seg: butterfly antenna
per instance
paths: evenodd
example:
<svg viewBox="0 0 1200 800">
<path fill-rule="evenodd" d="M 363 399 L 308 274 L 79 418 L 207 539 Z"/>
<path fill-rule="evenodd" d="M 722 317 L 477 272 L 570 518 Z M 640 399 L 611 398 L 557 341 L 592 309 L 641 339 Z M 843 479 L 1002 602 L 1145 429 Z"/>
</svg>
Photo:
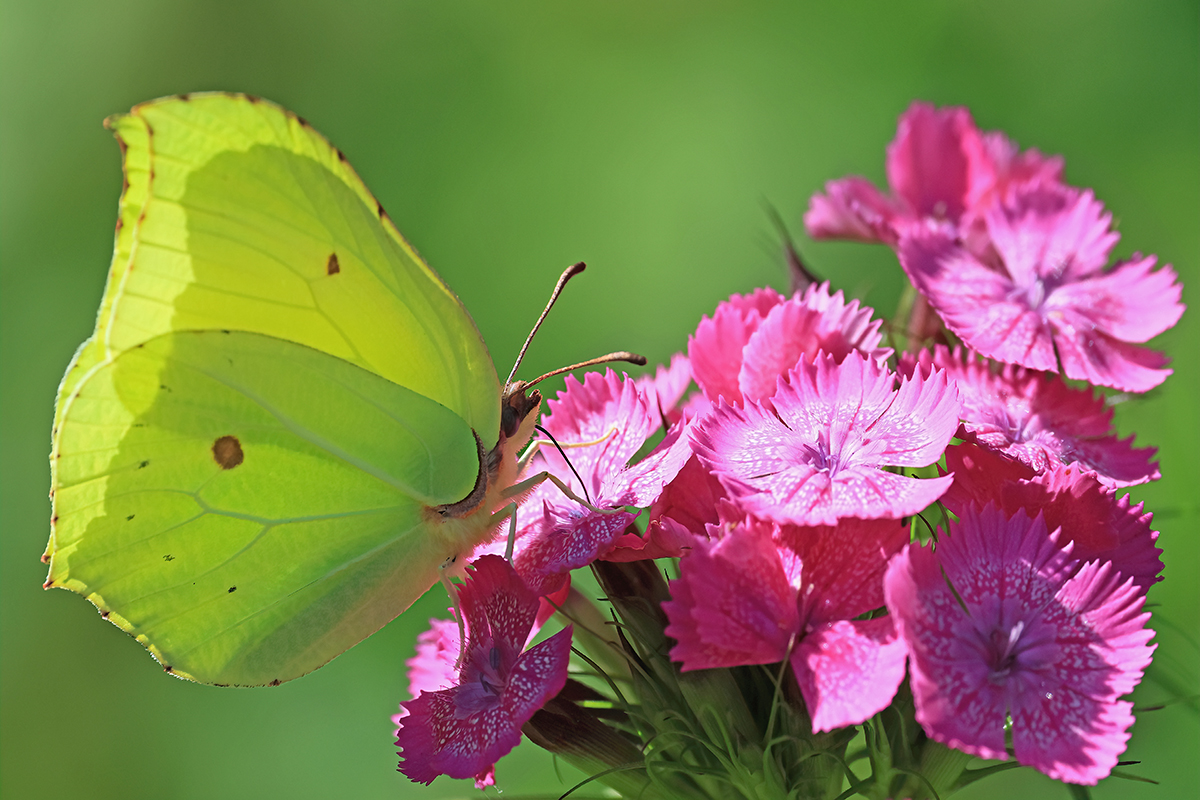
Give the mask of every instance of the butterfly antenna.
<svg viewBox="0 0 1200 800">
<path fill-rule="evenodd" d="M 529 388 L 549 378 L 581 368 L 602 364 L 618 362 L 624 362 L 642 366 L 647 365 L 647 359 L 643 356 L 627 351 L 618 351 L 571 365 L 556 369 L 524 384 L 524 388 Z"/>
<path fill-rule="evenodd" d="M 565 269 L 557 283 L 546 306 L 533 327 L 519 353 L 505 384 L 506 396 L 516 373 L 533 338 L 558 298 L 568 281 L 585 270 L 586 266 L 584 262 L 578 262 Z"/>
<path fill-rule="evenodd" d="M 565 452 L 554 436 L 546 429 L 540 425 L 535 425 L 535 429 L 545 435 L 564 459 L 582 488 L 586 500 L 591 503 L 586 484 Z"/>
</svg>

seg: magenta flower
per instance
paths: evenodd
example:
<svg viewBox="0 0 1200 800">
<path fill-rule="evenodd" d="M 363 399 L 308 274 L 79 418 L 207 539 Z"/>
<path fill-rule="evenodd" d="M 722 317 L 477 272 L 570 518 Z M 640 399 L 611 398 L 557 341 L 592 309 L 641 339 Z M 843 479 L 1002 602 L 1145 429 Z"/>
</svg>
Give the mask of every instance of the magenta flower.
<svg viewBox="0 0 1200 800">
<path fill-rule="evenodd" d="M 676 424 L 653 452 L 631 467 L 628 463 L 662 424 L 657 398 L 642 391 L 634 381 L 611 372 L 587 374 L 583 383 L 568 375 L 565 391 L 548 403 L 549 413 L 543 424 L 565 449 L 574 471 L 552 445 L 542 445 L 529 470 L 547 470 L 599 508 L 649 507 L 692 455 L 684 423 Z M 597 513 L 570 499 L 548 480 L 539 486 L 518 510 L 518 532 L 513 561 L 515 569 L 537 595 L 558 589 L 571 569 L 587 565 L 610 550 L 636 517 L 630 512 Z M 503 539 L 486 546 L 488 551 L 503 551 Z M 574 477 L 577 471 L 584 484 Z"/>
<path fill-rule="evenodd" d="M 443 773 L 453 778 L 475 778 L 478 785 L 490 785 L 495 762 L 519 743 L 522 725 L 565 685 L 572 636 L 569 627 L 523 653 L 537 613 L 539 600 L 502 557 L 484 556 L 478 559 L 458 595 L 467 632 L 467 642 L 456 686 L 438 691 L 424 691 L 415 699 L 405 703 L 396 742 L 401 749 L 400 771 L 413 781 L 428 784 Z"/>
<path fill-rule="evenodd" d="M 962 230 L 965 237 L 975 221 L 1011 187 L 1027 183 L 1059 182 L 1063 165 L 1060 158 L 1048 158 L 1033 150 L 1019 153 L 1015 145 L 1000 133 L 981 134 L 965 107 L 937 109 L 926 103 L 914 102 L 899 120 L 897 135 L 887 149 L 887 177 L 893 196 L 884 196 L 866 179 L 852 177 L 826 183 L 826 193 L 812 196 L 804 221 L 810 235 L 816 239 L 833 238 L 896 244 L 903 229 L 922 220 L 942 220 Z"/>
<path fill-rule="evenodd" d="M 1051 467 L 1047 472 L 1038 475 L 1013 473 L 1012 464 L 1027 470 L 1024 465 L 970 443 L 950 446 L 946 452 L 946 467 L 955 474 L 954 484 L 942 499 L 950 511 L 961 516 L 970 503 L 982 508 L 990 503 L 997 505 L 1009 516 L 1021 510 L 1032 516 L 1041 513 L 1049 530 L 1061 529 L 1058 540 L 1062 546 L 1074 542 L 1072 556 L 1082 562 L 1096 560 L 1111 562 L 1123 577 L 1132 577 L 1136 586 L 1146 589 L 1162 578 L 1161 550 L 1155 546 L 1159 533 L 1150 529 L 1152 514 L 1143 513 L 1143 504 L 1132 505 L 1128 495 L 1117 498 L 1115 489 L 1102 485 L 1093 473 L 1081 470 L 1076 465 Z"/>
<path fill-rule="evenodd" d="M 954 333 L 984 356 L 1038 370 L 1062 371 L 1067 377 L 1130 391 L 1143 392 L 1159 384 L 1170 374 L 1163 354 L 1137 346 L 1173 326 L 1182 314 L 1181 287 L 1169 265 L 1154 272 L 1155 258 L 1137 256 L 1106 271 L 1105 266 L 1118 235 L 1110 230 L 1111 217 L 1091 194 L 1055 184 L 1023 187 L 985 215 L 987 232 L 998 256 L 997 263 L 979 258 L 960 242 L 955 231 L 937 226 L 911 227 L 901 239 L 898 252 L 905 271 Z"/>
<path fill-rule="evenodd" d="M 884 470 L 885 466 L 920 467 L 937 461 L 954 434 L 960 407 L 955 392 L 942 373 L 902 380 L 895 389 L 895 374 L 855 351 L 839 365 L 832 356 L 820 356 L 813 364 L 803 360 L 780 383 L 774 397 L 762 404 L 750 402 L 740 409 L 722 403 L 698 421 L 692 436 L 698 457 L 716 474 L 734 501 L 750 514 L 786 525 L 832 525 L 842 518 L 897 518 L 919 512 L 939 497 L 953 481 L 950 477 L 920 480 Z"/>
<path fill-rule="evenodd" d="M 897 637 L 889 618 L 854 619 L 883 605 L 882 582 L 888 559 L 909 541 L 908 529 L 896 521 L 847 520 L 837 527 L 781 527 L 748 519 L 734 525 L 713 527 L 719 539 L 699 542 L 681 564 L 681 578 L 671 583 L 673 599 L 663 604 L 670 621 L 665 633 L 677 640 L 670 656 L 686 670 L 790 661 L 816 732 L 859 723 L 889 705 L 904 675 L 905 646 Z"/>
<path fill-rule="evenodd" d="M 1129 486 L 1160 478 L 1156 464 L 1150 462 L 1155 450 L 1134 448 L 1131 437 L 1119 441 L 1112 430 L 1112 408 L 1106 408 L 1103 398 L 1090 391 L 1073 389 L 1054 376 L 1010 366 L 996 368 L 957 349 L 952 352 L 939 345 L 932 350 L 901 358 L 901 372 L 912 375 L 918 363 L 923 374 L 942 368 L 957 388 L 963 405 L 959 436 L 1023 462 L 1035 472 L 1044 472 L 1056 464 L 1073 464 L 1097 473 L 1098 479 L 1109 486 Z"/>
<path fill-rule="evenodd" d="M 1144 627 L 1150 615 L 1141 611 L 1145 593 L 1108 565 L 1093 561 L 1081 567 L 1047 530 L 1043 521 L 1019 513 L 1010 519 L 993 506 L 978 512 L 973 507 L 935 548 L 910 546 L 891 562 L 885 581 L 886 603 L 910 649 L 910 683 L 916 705 L 916 718 L 933 739 L 983 758 L 1006 759 L 1005 718 L 1012 717 L 1012 744 L 1017 760 L 1065 782 L 1093 784 L 1110 773 L 1128 739 L 1132 704 L 1118 699 L 1136 687 L 1155 647 L 1147 645 L 1154 632 Z"/>
<path fill-rule="evenodd" d="M 712 319 L 704 318 L 689 342 L 689 351 L 697 381 L 710 401 L 715 402 L 722 397 L 731 405 L 738 405 L 747 400 L 763 400 L 774 394 L 779 377 L 786 374 L 802 359 L 813 360 L 821 353 L 831 354 L 839 364 L 851 351 L 857 351 L 878 362 L 886 360 L 892 353 L 891 349 L 881 347 L 880 320 L 872 320 L 873 310 L 854 301 L 847 303 L 840 291 L 830 294 L 828 283 L 813 284 L 801 294 L 789 299 L 761 291 L 749 297 L 735 297 L 717 307 Z"/>
</svg>

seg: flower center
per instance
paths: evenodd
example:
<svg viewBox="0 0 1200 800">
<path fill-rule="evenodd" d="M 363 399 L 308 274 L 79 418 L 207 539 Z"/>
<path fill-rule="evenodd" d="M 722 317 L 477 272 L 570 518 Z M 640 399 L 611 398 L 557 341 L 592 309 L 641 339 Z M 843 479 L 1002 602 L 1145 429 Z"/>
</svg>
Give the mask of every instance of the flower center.
<svg viewBox="0 0 1200 800">
<path fill-rule="evenodd" d="M 1023 621 L 1017 621 L 1007 632 L 1002 629 L 997 629 L 992 631 L 989 638 L 987 652 L 987 661 L 989 668 L 989 680 L 993 683 L 1000 683 L 1007 679 L 1018 664 L 1020 652 L 1020 639 L 1025 626 Z"/>
<path fill-rule="evenodd" d="M 827 431 L 820 431 L 818 435 L 816 445 L 805 443 L 802 447 L 803 460 L 817 470 L 832 474 L 838 471 L 841 454 L 832 452 Z"/>
</svg>

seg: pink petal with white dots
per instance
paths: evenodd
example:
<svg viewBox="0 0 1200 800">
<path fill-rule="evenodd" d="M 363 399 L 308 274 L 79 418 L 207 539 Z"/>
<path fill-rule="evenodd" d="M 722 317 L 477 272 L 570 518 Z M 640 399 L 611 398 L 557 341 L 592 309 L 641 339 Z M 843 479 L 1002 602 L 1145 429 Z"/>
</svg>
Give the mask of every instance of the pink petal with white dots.
<svg viewBox="0 0 1200 800">
<path fill-rule="evenodd" d="M 889 705 L 905 675 L 906 645 L 896 634 L 890 618 L 885 617 L 876 619 L 825 623 L 806 633 L 792 653 L 790 661 L 812 722 L 813 733 L 827 731 L 863 722 Z"/>
</svg>

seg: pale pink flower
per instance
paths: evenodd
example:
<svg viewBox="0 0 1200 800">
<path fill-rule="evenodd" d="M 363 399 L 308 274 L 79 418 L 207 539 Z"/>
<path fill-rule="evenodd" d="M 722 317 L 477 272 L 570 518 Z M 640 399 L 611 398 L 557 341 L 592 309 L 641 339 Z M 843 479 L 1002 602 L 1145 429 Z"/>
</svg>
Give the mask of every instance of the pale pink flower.
<svg viewBox="0 0 1200 800">
<path fill-rule="evenodd" d="M 460 651 L 459 627 L 456 620 L 430 619 L 430 628 L 418 636 L 415 655 L 407 661 L 410 697 L 415 698 L 423 691 L 435 691 L 448 688 L 457 684 L 458 672 L 456 666 Z"/>
<path fill-rule="evenodd" d="M 1159 533 L 1150 529 L 1152 514 L 1143 512 L 1143 503 L 1132 505 L 1128 494 L 1117 499 L 1116 490 L 1100 483 L 1094 473 L 1082 470 L 1076 465 L 1052 467 L 1045 473 L 1023 475 L 1012 468 L 1029 469 L 1024 465 L 970 443 L 949 446 L 945 455 L 947 469 L 954 473 L 955 481 L 942 500 L 950 511 L 961 516 L 970 503 L 982 508 L 990 503 L 998 505 L 1010 516 L 1021 510 L 1032 516 L 1041 513 L 1049 530 L 1061 529 L 1058 539 L 1060 545 L 1074 542 L 1073 557 L 1081 561 L 1108 560 L 1123 576 L 1132 577 L 1136 585 L 1145 589 L 1162 578 L 1161 550 L 1155 546 Z"/>
<path fill-rule="evenodd" d="M 833 238 L 896 244 L 904 227 L 926 220 L 945 221 L 967 235 L 983 214 L 1011 187 L 1031 183 L 1057 183 L 1061 178 L 1062 160 L 1030 150 L 1020 154 L 1013 143 L 1000 133 L 980 133 L 966 108 L 956 107 L 937 109 L 928 103 L 914 102 L 899 120 L 896 137 L 887 148 L 887 177 L 893 196 L 885 196 L 864 178 L 852 177 L 826 183 L 826 193 L 812 196 L 804 221 L 810 235 L 816 239 Z"/>
<path fill-rule="evenodd" d="M 1067 377 L 1130 391 L 1145 391 L 1161 383 L 1172 371 L 1163 368 L 1167 360 L 1161 353 L 1137 346 L 1173 326 L 1182 314 L 1181 287 L 1169 265 L 1154 272 L 1155 258 L 1137 256 L 1106 271 L 1108 256 L 1119 235 L 1110 230 L 1111 217 L 1090 192 L 1047 184 L 1023 187 L 985 215 L 987 233 L 998 258 L 983 260 L 963 245 L 955 231 L 937 226 L 908 227 L 898 247 L 900 261 L 910 278 L 954 333 L 973 349 L 991 358 L 1039 370 L 1064 372 Z"/>
<path fill-rule="evenodd" d="M 690 549 L 696 537 L 707 538 L 706 525 L 718 523 L 717 503 L 726 495 L 719 481 L 693 454 L 670 483 L 665 486 L 659 497 L 651 507 L 645 535 L 628 532 L 619 537 L 602 559 L 610 561 L 631 561 L 655 558 L 671 558 L 683 556 Z"/>
<path fill-rule="evenodd" d="M 428 784 L 443 773 L 453 778 L 475 778 L 479 787 L 494 783 L 494 763 L 519 743 L 522 725 L 565 685 L 572 633 L 569 627 L 524 652 L 524 648 L 538 612 L 538 599 L 503 558 L 487 555 L 477 559 L 458 595 L 467 632 L 467 643 L 455 686 L 437 691 L 424 691 L 415 699 L 402 704 L 405 714 L 400 718 L 396 744 L 401 748 L 400 770 L 413 781 Z"/>
<path fill-rule="evenodd" d="M 1081 566 L 1046 528 L 1044 521 L 1019 513 L 1011 518 L 993 506 L 980 511 L 972 507 L 935 548 L 911 545 L 892 560 L 885 581 L 886 604 L 910 650 L 910 680 L 919 724 L 937 741 L 983 758 L 1006 759 L 1006 719 L 1011 717 L 1011 742 L 1018 761 L 1066 782 L 1092 784 L 1109 774 L 1126 744 L 1133 719 L 1131 703 L 1119 700 L 1138 684 L 1155 648 L 1147 644 L 1154 632 L 1144 627 L 1150 615 L 1141 611 L 1145 593 L 1106 563 L 1090 562 Z"/>
<path fill-rule="evenodd" d="M 889 558 L 910 540 L 907 528 L 897 521 L 848 520 L 836 527 L 777 526 L 747 518 L 733 525 L 714 526 L 714 541 L 700 541 L 681 563 L 681 578 L 671 583 L 672 599 L 663 604 L 670 621 L 665 633 L 678 641 L 670 655 L 685 671 L 752 664 L 769 664 L 789 659 L 816 732 L 860 723 L 889 705 L 904 675 L 905 648 L 887 617 L 866 620 L 854 619 L 882 605 L 882 578 Z"/>
<path fill-rule="evenodd" d="M 804 292 L 788 299 L 761 291 L 746 297 L 736 296 L 718 306 L 712 319 L 704 318 L 689 341 L 689 352 L 697 382 L 709 400 L 714 402 L 723 397 L 730 405 L 738 405 L 747 400 L 763 400 L 774 394 L 779 377 L 786 374 L 802 359 L 813 360 L 821 353 L 831 354 L 839 364 L 850 352 L 857 351 L 882 364 L 892 353 L 891 349 L 882 347 L 881 320 L 872 320 L 873 310 L 854 301 L 846 302 L 840 290 L 831 294 L 828 282 L 809 286 Z"/>
<path fill-rule="evenodd" d="M 692 382 L 691 364 L 688 356 L 682 353 L 675 353 L 667 366 L 659 365 L 656 369 L 654 375 L 647 375 L 636 379 L 635 385 L 652 400 L 652 407 L 658 408 L 662 415 L 671 423 L 678 421 L 681 416 L 678 407 Z"/>
<path fill-rule="evenodd" d="M 1036 473 L 1045 472 L 1056 464 L 1074 464 L 1096 473 L 1099 480 L 1110 486 L 1129 486 L 1160 478 L 1156 463 L 1150 463 L 1155 450 L 1132 447 L 1132 436 L 1120 441 L 1112 430 L 1112 408 L 1106 408 L 1102 397 L 1091 391 L 1071 388 L 1056 376 L 1006 365 L 999 368 L 957 349 L 952 352 L 941 345 L 912 357 L 907 354 L 901 359 L 901 372 L 913 375 L 919 363 L 922 374 L 943 369 L 958 391 L 962 404 L 960 437 L 1025 463 Z"/>
<path fill-rule="evenodd" d="M 763 403 L 748 402 L 743 409 L 721 404 L 696 423 L 692 439 L 701 462 L 713 470 L 736 503 L 749 513 L 783 524 L 832 526 L 841 518 L 897 518 L 919 512 L 938 498 L 950 484 L 951 477 L 920 480 L 884 470 L 884 466 L 921 467 L 937 462 L 956 429 L 960 403 L 942 373 L 902 380 L 897 388 L 895 375 L 874 361 L 854 351 L 839 365 L 831 355 L 803 361 L 781 381 L 774 397 Z"/>
<path fill-rule="evenodd" d="M 597 508 L 649 507 L 692 455 L 684 421 L 674 426 L 654 451 L 633 465 L 628 463 L 660 428 L 662 420 L 657 397 L 646 394 L 632 379 L 611 372 L 586 374 L 583 383 L 568 375 L 565 390 L 549 402 L 543 425 L 564 448 L 571 466 L 551 444 L 541 446 L 528 471 L 549 471 Z M 544 481 L 518 509 L 518 530 L 512 562 L 518 573 L 538 595 L 558 589 L 570 571 L 606 554 L 637 516 L 626 511 L 598 514 L 566 496 L 551 481 Z M 504 536 L 477 552 L 504 552 Z"/>
</svg>

